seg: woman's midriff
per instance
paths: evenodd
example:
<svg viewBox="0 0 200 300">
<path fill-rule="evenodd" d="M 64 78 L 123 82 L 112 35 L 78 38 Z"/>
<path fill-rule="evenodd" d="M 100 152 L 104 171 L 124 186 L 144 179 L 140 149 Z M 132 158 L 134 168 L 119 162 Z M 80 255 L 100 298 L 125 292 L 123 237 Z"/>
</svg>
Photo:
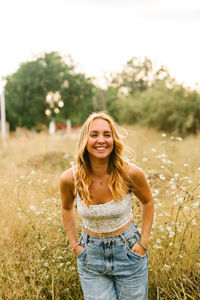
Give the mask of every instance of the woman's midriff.
<svg viewBox="0 0 200 300">
<path fill-rule="evenodd" d="M 119 235 L 123 233 L 129 226 L 132 222 L 132 218 L 128 223 L 121 228 L 117 230 L 112 232 L 100 233 L 96 233 L 89 230 L 83 227 L 83 228 L 85 232 L 86 233 L 93 236 L 101 238 L 106 236 L 115 235 Z"/>
</svg>

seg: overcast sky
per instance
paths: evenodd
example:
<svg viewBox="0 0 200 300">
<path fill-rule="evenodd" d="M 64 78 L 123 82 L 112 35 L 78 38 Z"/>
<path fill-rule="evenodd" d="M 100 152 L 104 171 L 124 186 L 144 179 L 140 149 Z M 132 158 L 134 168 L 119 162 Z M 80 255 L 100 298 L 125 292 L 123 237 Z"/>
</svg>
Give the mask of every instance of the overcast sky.
<svg viewBox="0 0 200 300">
<path fill-rule="evenodd" d="M 114 71 L 119 71 L 126 62 L 133 56 L 148 56 L 155 64 L 166 64 L 172 76 L 176 77 L 178 81 L 194 87 L 197 82 L 200 86 L 200 44 L 199 40 L 200 24 L 200 0 L 194 0 L 76 0 L 0 0 L 0 31 L 1 35 L 0 52 L 0 77 L 10 74 L 17 70 L 20 63 L 31 59 L 35 56 L 44 52 L 57 51 L 62 55 L 70 54 L 80 70 L 90 76 L 97 76 L 100 80 L 105 72 Z"/>
</svg>

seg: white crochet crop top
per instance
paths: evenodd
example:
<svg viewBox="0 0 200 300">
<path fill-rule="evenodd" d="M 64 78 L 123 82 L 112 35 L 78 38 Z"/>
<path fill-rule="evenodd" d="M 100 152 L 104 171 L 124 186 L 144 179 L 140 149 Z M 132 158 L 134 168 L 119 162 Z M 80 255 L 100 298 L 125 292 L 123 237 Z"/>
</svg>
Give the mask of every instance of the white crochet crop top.
<svg viewBox="0 0 200 300">
<path fill-rule="evenodd" d="M 83 227 L 93 232 L 98 233 L 107 233 L 115 231 L 121 228 L 129 222 L 133 218 L 132 207 L 132 199 L 131 194 L 128 194 L 124 197 L 120 201 L 116 202 L 113 200 L 104 204 L 93 205 L 87 206 L 84 201 L 82 201 L 77 190 L 77 209 L 79 213 L 82 218 Z M 76 178 L 75 173 L 73 168 L 74 179 L 76 185 Z"/>
</svg>

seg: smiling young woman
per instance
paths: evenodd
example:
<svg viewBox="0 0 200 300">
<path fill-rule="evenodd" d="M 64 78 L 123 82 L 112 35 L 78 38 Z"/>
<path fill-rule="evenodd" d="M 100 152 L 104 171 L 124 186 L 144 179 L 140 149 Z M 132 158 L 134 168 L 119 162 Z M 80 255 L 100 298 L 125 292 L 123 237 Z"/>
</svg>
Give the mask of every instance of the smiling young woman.
<svg viewBox="0 0 200 300">
<path fill-rule="evenodd" d="M 125 161 L 123 154 L 123 145 L 120 139 L 119 127 L 109 115 L 102 112 L 91 114 L 83 125 L 80 134 L 77 154 L 76 165 L 62 174 L 60 181 L 60 187 L 62 203 L 62 213 L 63 221 L 72 249 L 77 257 L 78 269 L 84 296 L 86 300 L 100 299 L 105 300 L 117 299 L 146 300 L 148 291 L 148 258 L 147 251 L 153 219 L 153 200 L 149 186 L 142 170 L 136 166 Z M 142 232 L 139 231 L 133 220 L 132 203 L 132 192 L 141 201 L 142 209 Z M 78 242 L 74 209 L 74 202 L 75 198 L 77 202 L 77 208 L 82 220 L 83 226 L 82 233 Z"/>
</svg>

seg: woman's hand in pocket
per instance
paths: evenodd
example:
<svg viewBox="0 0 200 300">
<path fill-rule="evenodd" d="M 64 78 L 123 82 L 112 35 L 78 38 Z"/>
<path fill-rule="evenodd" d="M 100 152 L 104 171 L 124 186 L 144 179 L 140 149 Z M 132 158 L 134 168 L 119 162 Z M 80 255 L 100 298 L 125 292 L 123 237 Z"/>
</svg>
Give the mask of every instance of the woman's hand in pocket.
<svg viewBox="0 0 200 300">
<path fill-rule="evenodd" d="M 146 252 L 146 250 L 142 248 L 140 244 L 136 242 L 131 249 L 132 251 L 136 253 L 136 254 L 140 256 L 144 256 Z"/>
<path fill-rule="evenodd" d="M 74 251 L 75 255 L 77 256 L 84 251 L 85 248 L 79 245 L 79 246 L 76 247 Z"/>
</svg>

